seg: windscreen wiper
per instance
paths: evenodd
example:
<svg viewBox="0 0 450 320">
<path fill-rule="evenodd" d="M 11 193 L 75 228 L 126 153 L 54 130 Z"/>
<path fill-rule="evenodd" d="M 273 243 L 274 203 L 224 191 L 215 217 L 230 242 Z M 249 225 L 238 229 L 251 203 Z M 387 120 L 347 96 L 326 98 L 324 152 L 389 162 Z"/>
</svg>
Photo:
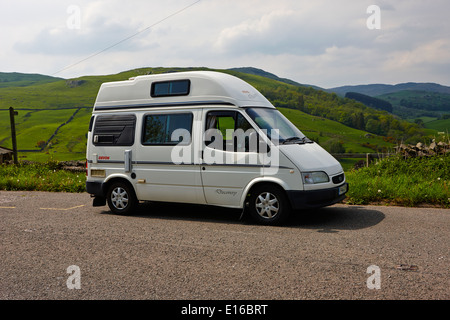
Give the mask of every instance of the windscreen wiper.
<svg viewBox="0 0 450 320">
<path fill-rule="evenodd" d="M 283 141 L 282 144 L 293 143 L 303 143 L 301 144 L 308 143 L 312 143 L 314 142 L 306 137 L 306 136 L 301 138 L 296 136 L 295 136 L 288 138 Z"/>
<path fill-rule="evenodd" d="M 295 136 L 291 137 L 290 137 L 286 139 L 281 143 L 284 144 L 298 140 L 302 140 L 302 138 Z"/>
</svg>

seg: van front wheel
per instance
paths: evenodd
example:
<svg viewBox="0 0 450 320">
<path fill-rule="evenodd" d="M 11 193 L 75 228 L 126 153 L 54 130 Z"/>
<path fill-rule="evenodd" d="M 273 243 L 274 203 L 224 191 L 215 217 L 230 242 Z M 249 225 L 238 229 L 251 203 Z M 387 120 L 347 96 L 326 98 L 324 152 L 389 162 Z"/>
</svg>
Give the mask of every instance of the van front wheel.
<svg viewBox="0 0 450 320">
<path fill-rule="evenodd" d="M 285 194 L 281 188 L 270 185 L 266 185 L 260 186 L 251 191 L 249 203 L 251 216 L 259 223 L 270 225 L 278 225 L 286 221 L 291 211 L 289 203 Z"/>
<path fill-rule="evenodd" d="M 132 213 L 136 207 L 138 202 L 134 193 L 134 190 L 128 184 L 120 182 L 115 182 L 109 187 L 107 195 L 107 199 L 108 205 L 111 211 L 116 214 L 127 215 Z"/>
</svg>

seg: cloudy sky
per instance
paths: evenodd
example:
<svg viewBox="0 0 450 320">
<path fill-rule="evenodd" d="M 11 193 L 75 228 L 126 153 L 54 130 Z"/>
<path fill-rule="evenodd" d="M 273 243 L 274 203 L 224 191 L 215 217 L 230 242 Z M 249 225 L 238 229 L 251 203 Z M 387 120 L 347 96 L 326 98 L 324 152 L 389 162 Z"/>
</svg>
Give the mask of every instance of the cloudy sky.
<svg viewBox="0 0 450 320">
<path fill-rule="evenodd" d="M 0 0 L 0 72 L 38 73 L 68 78 L 86 75 L 110 74 L 141 67 L 200 66 L 214 68 L 226 68 L 252 66 L 298 82 L 328 88 L 337 86 L 374 83 L 433 82 L 450 86 L 450 0 L 317 0 L 313 1 L 295 0 L 130 0 Z M 380 12 L 372 10 L 374 4 Z"/>
</svg>

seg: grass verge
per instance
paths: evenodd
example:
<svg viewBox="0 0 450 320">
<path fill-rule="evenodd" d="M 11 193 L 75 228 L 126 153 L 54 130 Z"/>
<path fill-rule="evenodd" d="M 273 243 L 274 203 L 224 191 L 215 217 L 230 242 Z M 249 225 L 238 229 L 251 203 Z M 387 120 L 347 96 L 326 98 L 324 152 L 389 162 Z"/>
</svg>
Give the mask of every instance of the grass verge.
<svg viewBox="0 0 450 320">
<path fill-rule="evenodd" d="M 419 157 L 406 159 L 399 155 L 390 157 L 382 160 L 375 164 L 358 170 L 352 170 L 346 173 L 347 180 L 350 186 L 346 203 L 362 205 L 374 203 L 379 204 L 406 206 L 412 207 L 413 206 L 428 205 L 447 208 L 450 208 L 450 153 L 444 155 L 439 155 L 427 157 Z"/>
<path fill-rule="evenodd" d="M 44 163 L 26 163 L 22 162 L 17 165 L 0 165 L 0 190 L 17 191 L 39 191 L 62 192 L 70 192 L 74 193 L 85 192 L 85 186 L 86 178 L 84 172 L 74 172 L 63 170 L 60 164 L 54 161 L 49 161 Z"/>
</svg>

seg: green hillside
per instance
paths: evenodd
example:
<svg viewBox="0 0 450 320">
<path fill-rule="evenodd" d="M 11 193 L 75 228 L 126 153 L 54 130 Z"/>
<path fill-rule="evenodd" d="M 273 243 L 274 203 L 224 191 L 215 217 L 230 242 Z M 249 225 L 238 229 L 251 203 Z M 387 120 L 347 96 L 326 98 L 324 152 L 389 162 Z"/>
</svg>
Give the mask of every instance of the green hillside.
<svg viewBox="0 0 450 320">
<path fill-rule="evenodd" d="M 311 87 L 318 90 L 325 90 L 317 86 L 305 84 L 301 84 L 292 80 L 284 78 L 281 78 L 273 74 L 263 70 L 257 68 L 249 67 L 242 67 L 240 68 L 232 68 L 227 70 L 232 71 L 236 71 L 240 73 L 242 73 L 256 75 L 282 82 L 296 86 Z"/>
<path fill-rule="evenodd" d="M 392 93 L 384 94 L 376 97 L 387 101 L 391 103 L 393 107 L 393 113 L 405 119 L 410 118 L 418 118 L 424 116 L 440 117 L 443 114 L 450 114 L 450 94 L 446 93 L 411 90 L 405 90 Z"/>
<path fill-rule="evenodd" d="M 53 82 L 61 80 L 61 78 L 58 78 L 44 75 L 36 74 L 29 74 L 19 73 L 15 72 L 9 73 L 0 72 L 0 88 L 11 87 L 23 87 L 32 85 L 40 83 L 46 83 Z"/>
<path fill-rule="evenodd" d="M 325 91 L 330 92 L 334 92 L 341 96 L 345 96 L 346 92 L 356 92 L 375 97 L 376 96 L 393 93 L 401 91 L 421 91 L 441 93 L 445 93 L 450 94 L 450 87 L 441 85 L 436 83 L 422 83 L 408 82 L 394 85 L 384 84 L 352 85 L 354 86 L 344 86 L 328 89 Z"/>
<path fill-rule="evenodd" d="M 370 134 L 364 131 L 348 127 L 338 122 L 320 117 L 310 115 L 298 110 L 283 108 L 278 108 L 282 113 L 306 135 L 311 139 L 317 142 L 330 152 L 335 152 L 332 148 L 333 143 L 337 143 L 342 144 L 343 152 L 348 153 L 371 153 L 379 151 L 381 152 L 386 151 L 393 147 L 392 143 L 388 142 L 386 138 Z"/>
<path fill-rule="evenodd" d="M 85 158 L 86 135 L 91 111 L 99 88 L 102 82 L 125 80 L 133 76 L 156 73 L 195 70 L 208 70 L 205 68 L 142 68 L 128 71 L 113 75 L 99 76 L 89 76 L 52 82 L 42 81 L 26 87 L 14 86 L 0 88 L 0 145 L 11 148 L 11 142 L 8 109 L 12 105 L 19 113 L 16 119 L 18 151 L 25 150 L 29 152 L 19 152 L 19 158 L 33 160 L 81 160 Z M 415 124 L 396 119 L 386 112 L 372 109 L 352 100 L 309 87 L 294 85 L 257 75 L 244 73 L 233 70 L 215 70 L 232 74 L 241 78 L 257 88 L 294 123 L 307 135 L 329 150 L 338 147 L 339 150 L 347 152 L 372 152 L 381 151 L 393 146 L 388 142 L 397 139 L 421 140 L 427 132 Z M 54 138 L 50 139 L 55 132 Z"/>
</svg>

